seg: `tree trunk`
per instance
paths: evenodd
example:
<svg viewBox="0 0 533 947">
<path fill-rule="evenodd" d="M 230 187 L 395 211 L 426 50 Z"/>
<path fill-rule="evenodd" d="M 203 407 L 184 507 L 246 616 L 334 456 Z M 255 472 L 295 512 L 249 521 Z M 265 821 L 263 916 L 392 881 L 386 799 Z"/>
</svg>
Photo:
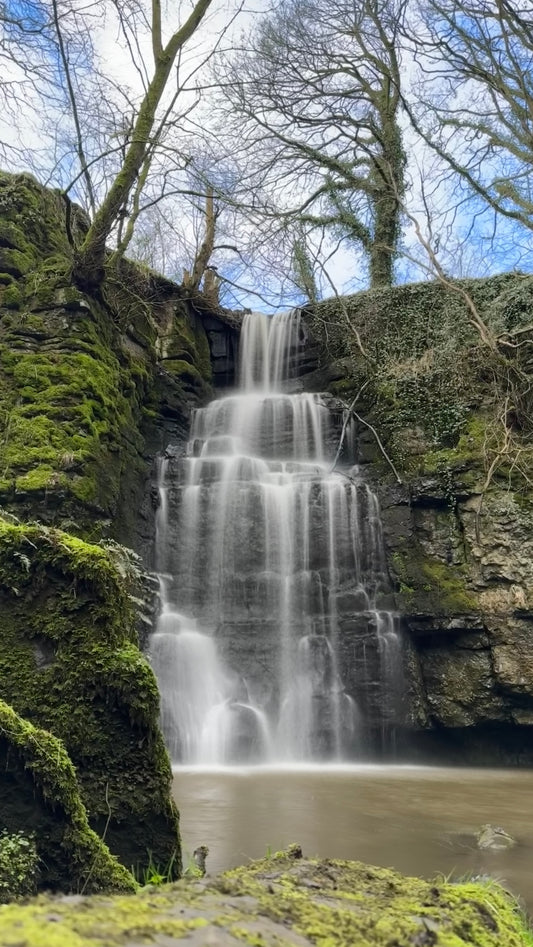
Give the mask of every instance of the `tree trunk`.
<svg viewBox="0 0 533 947">
<path fill-rule="evenodd" d="M 401 131 L 395 118 L 396 105 L 392 109 L 390 99 L 382 113 L 382 126 L 380 136 L 381 154 L 375 157 L 372 173 L 373 194 L 372 198 L 373 216 L 373 237 L 370 249 L 370 284 L 372 288 L 389 287 L 393 284 L 394 272 L 394 262 L 401 230 L 400 226 L 401 200 L 405 187 L 404 181 L 405 153 L 403 149 Z"/>
<path fill-rule="evenodd" d="M 188 19 L 169 41 L 165 49 L 161 51 L 157 42 L 153 45 L 156 52 L 154 74 L 141 105 L 132 133 L 132 137 L 122 166 L 97 213 L 81 246 L 75 255 L 74 277 L 79 284 L 88 290 L 94 288 L 102 281 L 106 251 L 106 242 L 120 212 L 125 205 L 142 166 L 155 121 L 157 110 L 179 50 L 194 33 L 213 0 L 198 0 Z"/>
</svg>

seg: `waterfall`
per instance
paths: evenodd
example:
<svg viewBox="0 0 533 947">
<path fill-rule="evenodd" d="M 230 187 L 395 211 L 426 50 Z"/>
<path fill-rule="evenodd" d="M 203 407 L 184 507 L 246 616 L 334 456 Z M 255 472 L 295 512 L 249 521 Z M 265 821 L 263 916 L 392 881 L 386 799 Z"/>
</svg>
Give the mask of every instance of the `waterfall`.
<svg viewBox="0 0 533 947">
<path fill-rule="evenodd" d="M 379 600 L 388 590 L 377 499 L 353 468 L 332 470 L 343 422 L 342 407 L 332 397 L 294 391 L 303 334 L 298 313 L 273 316 L 252 313 L 244 317 L 239 350 L 239 389 L 195 411 L 186 453 L 169 449 L 159 463 L 160 504 L 156 524 L 157 568 L 161 578 L 162 611 L 151 645 L 151 660 L 161 688 L 161 724 L 173 761 L 188 764 L 218 764 L 351 759 L 360 755 L 368 742 L 389 731 L 399 699 L 398 679 L 401 654 L 394 613 L 379 610 Z"/>
</svg>

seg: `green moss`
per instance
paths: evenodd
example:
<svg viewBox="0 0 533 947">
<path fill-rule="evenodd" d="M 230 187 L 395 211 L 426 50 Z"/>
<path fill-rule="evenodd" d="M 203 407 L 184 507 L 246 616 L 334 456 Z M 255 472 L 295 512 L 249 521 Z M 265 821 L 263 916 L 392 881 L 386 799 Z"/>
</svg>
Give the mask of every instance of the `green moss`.
<svg viewBox="0 0 533 947">
<path fill-rule="evenodd" d="M 0 269 L 12 275 L 17 278 L 23 276 L 30 271 L 35 261 L 33 256 L 28 253 L 23 253 L 16 249 L 11 249 L 0 246 Z"/>
<path fill-rule="evenodd" d="M 397 592 L 402 610 L 409 613 L 426 612 L 438 615 L 471 613 L 479 611 L 479 604 L 474 593 L 467 588 L 465 567 L 457 564 L 448 565 L 440 560 L 429 557 L 418 544 L 410 543 L 404 544 L 392 554 L 390 561 L 391 571 L 397 582 Z"/>
<path fill-rule="evenodd" d="M 480 477 L 482 472 L 485 458 L 489 453 L 497 435 L 492 418 L 482 415 L 474 415 L 465 422 L 457 444 L 453 447 L 429 451 L 422 455 L 419 461 L 419 468 L 421 473 L 433 473 L 447 470 L 452 471 L 460 470 L 468 466 L 477 466 L 477 476 Z"/>
<path fill-rule="evenodd" d="M 46 490 L 51 488 L 55 490 L 59 486 L 66 486 L 68 482 L 67 478 L 65 474 L 60 474 L 50 465 L 44 464 L 40 464 L 25 474 L 16 478 L 15 485 L 17 490 L 23 491 L 27 493 L 34 491 L 39 491 Z"/>
<path fill-rule="evenodd" d="M 181 883 L 140 892 L 134 896 L 94 897 L 80 905 L 53 901 L 53 922 L 50 918 L 50 902 L 42 898 L 24 907 L 13 905 L 2 910 L 2 936 L 5 947 L 29 947 L 37 941 L 45 947 L 114 947 L 125 943 L 188 942 L 196 931 L 202 932 L 193 939 L 199 943 L 238 942 L 250 945 L 289 945 L 298 943 L 320 947 L 413 947 L 424 944 L 439 947 L 528 947 L 533 941 L 512 897 L 497 885 L 428 882 L 354 862 L 330 860 L 296 861 L 285 853 L 230 872 L 209 883 L 190 885 Z"/>
<path fill-rule="evenodd" d="M 3 459 L 1 488 L 9 498 L 13 483 L 19 495 L 44 491 L 61 495 L 65 514 L 74 512 L 73 519 L 80 520 L 80 501 L 90 509 L 82 512 L 93 526 L 95 518 L 89 511 L 92 506 L 104 519 L 109 517 L 117 501 L 122 471 L 142 443 L 136 427 L 145 385 L 146 372 L 129 373 L 132 358 L 125 356 L 119 360 L 109 343 L 112 326 L 105 326 L 103 312 L 97 311 L 61 317 L 64 338 L 59 350 L 42 350 L 36 345 L 19 347 L 25 333 L 44 333 L 46 339 L 57 328 L 54 321 L 45 324 L 42 316 L 20 314 L 20 322 L 0 329 L 0 367 L 4 381 L 0 389 L 0 437 Z"/>
<path fill-rule="evenodd" d="M 427 589 L 436 600 L 440 609 L 450 613 L 476 611 L 478 607 L 476 597 L 466 589 L 465 575 L 458 566 L 448 566 L 442 562 L 426 560 L 422 562 L 422 572 Z"/>
<path fill-rule="evenodd" d="M 23 298 L 19 288 L 16 284 L 12 283 L 5 288 L 1 293 L 0 299 L 1 301 L 1 306 L 8 309 L 18 310 L 21 306 Z"/>
<path fill-rule="evenodd" d="M 209 346 L 207 336 L 199 319 L 190 315 L 184 307 L 176 310 L 171 325 L 169 336 L 162 341 L 162 351 L 165 369 L 193 381 L 200 380 L 206 383 L 210 383 L 212 379 L 212 372 Z"/>
<path fill-rule="evenodd" d="M 159 384 L 158 357 L 166 359 L 168 391 L 162 394 L 166 412 L 187 415 L 189 402 L 205 398 L 211 373 L 208 339 L 200 319 L 181 299 L 178 287 L 144 267 L 110 256 L 97 299 L 72 284 L 73 258 L 65 227 L 66 201 L 60 194 L 43 189 L 30 175 L 0 175 L 0 270 L 4 270 L 6 288 L 0 290 L 0 504 L 16 511 L 25 520 L 38 514 L 48 522 L 73 521 L 87 537 L 99 536 L 114 519 L 123 487 L 127 495 L 131 489 L 130 477 L 139 473 L 143 463 L 143 440 L 139 432 L 145 406 L 155 407 Z M 83 232 L 81 213 L 71 206 L 71 225 Z M 2 251 L 10 265 L 1 266 Z"/>
<path fill-rule="evenodd" d="M 171 770 L 158 725 L 159 697 L 153 672 L 138 647 L 130 595 L 135 576 L 126 559 L 98 545 L 93 545 L 55 529 L 16 525 L 0 520 L 0 697 L 31 723 L 49 730 L 62 741 L 79 772 L 80 792 L 93 827 L 105 835 L 110 848 L 128 865 L 147 865 L 151 857 L 164 864 L 172 859 L 176 875 L 181 871 L 177 814 L 171 799 Z"/>
<path fill-rule="evenodd" d="M 62 743 L 51 734 L 34 726 L 22 718 L 2 700 L 0 700 L 0 753 L 5 771 L 19 779 L 22 772 L 31 778 L 32 786 L 22 785 L 21 792 L 33 793 L 38 805 L 52 814 L 57 827 L 54 839 L 47 842 L 39 835 L 37 845 L 48 884 L 63 882 L 69 889 L 134 891 L 136 886 L 131 874 L 110 854 L 107 848 L 89 826 L 86 811 L 81 799 L 75 771 Z M 61 880 L 56 874 L 60 864 L 65 876 Z M 46 859 L 54 866 L 52 871 L 47 871 Z M 3 818 L 9 818 L 9 811 L 7 807 Z"/>
<path fill-rule="evenodd" d="M 0 172 L 0 213 L 9 242 L 23 252 L 31 248 L 31 252 L 38 258 L 58 251 L 69 256 L 70 250 L 64 225 L 65 211 L 65 203 L 57 192 L 46 190 L 29 174 L 9 174 Z"/>
</svg>

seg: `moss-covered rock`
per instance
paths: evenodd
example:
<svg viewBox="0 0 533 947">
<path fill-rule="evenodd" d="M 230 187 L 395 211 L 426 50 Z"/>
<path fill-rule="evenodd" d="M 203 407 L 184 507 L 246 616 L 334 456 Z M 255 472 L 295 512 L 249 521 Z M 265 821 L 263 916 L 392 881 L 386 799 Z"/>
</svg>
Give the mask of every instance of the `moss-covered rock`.
<svg viewBox="0 0 533 947">
<path fill-rule="evenodd" d="M 131 602 L 132 576 L 124 557 L 51 528 L 19 526 L 0 519 L 0 696 L 31 724 L 48 730 L 61 740 L 77 769 L 80 793 L 92 825 L 127 867 L 173 862 L 175 875 L 180 875 L 180 863 L 177 813 L 170 797 L 171 769 L 158 726 L 159 696 L 152 670 L 138 648 Z M 9 828 L 23 827 L 16 794 L 10 797 Z"/>
<path fill-rule="evenodd" d="M 187 424 L 191 408 L 210 392 L 211 371 L 208 335 L 200 315 L 180 287 L 139 265 L 108 255 L 104 282 L 92 296 L 73 283 L 73 244 L 88 226 L 83 214 L 61 193 L 44 189 L 31 175 L 0 175 L 0 507 L 15 514 L 19 522 L 0 521 L 0 697 L 31 723 L 61 738 L 78 772 L 80 794 L 92 825 L 128 867 L 172 863 L 174 876 L 180 872 L 177 814 L 170 797 L 171 771 L 158 727 L 158 695 L 153 673 L 138 648 L 124 564 L 103 548 L 74 539 L 73 534 L 96 542 L 104 534 L 135 541 L 138 513 L 156 447 L 163 447 L 166 422 L 178 427 Z M 13 831 L 18 830 L 16 797 L 12 795 L 8 817 Z M 20 521 L 36 521 L 65 530 L 21 526 Z"/>
<path fill-rule="evenodd" d="M 514 900 L 498 884 L 428 882 L 354 862 L 294 859 L 289 853 L 281 854 L 222 875 L 211 882 L 181 883 L 143 891 L 134 896 L 82 899 L 73 903 L 40 899 L 24 907 L 12 905 L 0 909 L 4 947 L 29 947 L 38 942 L 49 947 L 109 947 L 163 942 L 169 947 L 183 943 L 271 947 L 316 945 L 320 947 L 423 947 L 529 947 L 533 941 Z"/>
<path fill-rule="evenodd" d="M 41 519 L 94 538 L 107 531 L 134 480 L 146 477 L 142 428 L 148 417 L 146 410 L 159 414 L 162 404 L 166 414 L 179 419 L 187 418 L 191 407 L 210 393 L 211 369 L 208 339 L 204 326 L 178 286 L 139 265 L 110 258 L 104 282 L 97 297 L 82 291 L 72 283 L 73 254 L 68 232 L 84 226 L 82 215 L 59 193 L 46 190 L 28 175 L 0 175 L 0 357 L 0 442 L 2 458 L 0 473 L 0 503 L 25 519 Z"/>
<path fill-rule="evenodd" d="M 2 819 L 8 830 L 23 823 L 25 831 L 34 837 L 38 860 L 31 877 L 17 877 L 14 884 L 9 882 L 9 869 L 13 870 L 13 857 L 2 873 L 0 889 L 0 901 L 30 893 L 34 884 L 40 883 L 48 888 L 93 892 L 103 890 L 135 891 L 136 887 L 133 877 L 110 853 L 108 848 L 89 826 L 85 807 L 82 802 L 75 770 L 62 742 L 50 733 L 21 718 L 10 706 L 0 699 L 0 758 L 2 789 Z M 28 872 L 31 865 L 25 865 Z"/>
</svg>

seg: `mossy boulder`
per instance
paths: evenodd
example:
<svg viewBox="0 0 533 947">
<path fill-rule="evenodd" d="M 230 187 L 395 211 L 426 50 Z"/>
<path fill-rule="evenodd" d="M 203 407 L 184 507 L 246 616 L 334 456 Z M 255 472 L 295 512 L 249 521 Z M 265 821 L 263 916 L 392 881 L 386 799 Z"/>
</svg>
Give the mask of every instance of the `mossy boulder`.
<svg viewBox="0 0 533 947">
<path fill-rule="evenodd" d="M 172 861 L 177 876 L 181 869 L 177 813 L 171 799 L 171 768 L 158 726 L 159 696 L 153 672 L 138 647 L 130 594 L 134 592 L 133 573 L 123 553 L 90 544 L 53 528 L 17 525 L 0 519 L 0 697 L 28 722 L 59 737 L 76 768 L 81 796 L 91 825 L 126 866 L 146 866 L 150 861 L 164 865 Z M 17 808 L 17 796 L 10 795 L 10 823 L 15 830 L 25 824 Z"/>
<path fill-rule="evenodd" d="M 104 890 L 136 891 L 136 884 L 131 874 L 120 864 L 97 834 L 90 828 L 85 807 L 82 801 L 75 769 L 61 741 L 47 731 L 37 727 L 21 717 L 4 701 L 0 699 L 0 753 L 2 804 L 2 820 L 8 831 L 20 831 L 20 826 L 34 838 L 37 854 L 36 877 L 26 879 L 29 890 L 35 884 L 54 889 L 92 892 Z M 21 878 L 17 887 L 9 886 L 9 873 L 6 869 L 7 891 L 2 884 L 0 902 L 19 893 Z"/>
<path fill-rule="evenodd" d="M 530 947 L 533 940 L 514 899 L 495 883 L 442 883 L 404 877 L 393 871 L 351 862 L 296 859 L 285 852 L 207 881 L 152 887 L 131 897 L 76 899 L 74 903 L 41 898 L 25 906 L 4 906 L 0 911 L 4 947 L 32 947 L 36 943 L 46 943 L 47 947 L 112 947 L 125 944 L 133 947 L 156 942 L 171 947 L 182 943 L 215 944 L 225 947 L 247 944 L 257 947 L 347 947 L 504 947 Z"/>
</svg>

